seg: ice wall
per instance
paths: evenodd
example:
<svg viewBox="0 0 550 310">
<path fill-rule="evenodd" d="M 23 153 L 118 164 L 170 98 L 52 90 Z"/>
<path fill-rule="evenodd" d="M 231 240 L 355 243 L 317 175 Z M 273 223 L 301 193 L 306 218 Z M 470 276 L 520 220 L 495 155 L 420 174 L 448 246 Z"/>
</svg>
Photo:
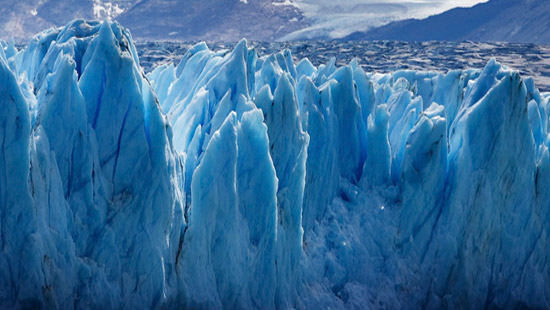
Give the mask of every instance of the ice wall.
<svg viewBox="0 0 550 310">
<path fill-rule="evenodd" d="M 77 21 L 60 30 L 48 31 L 34 38 L 25 49 L 8 59 L 1 57 L 3 95 L 1 101 L 4 107 L 2 127 L 2 176 L 2 236 L 7 240 L 2 249 L 2 307 L 87 308 L 108 308 L 154 306 L 162 304 L 170 290 L 169 281 L 176 281 L 174 270 L 178 242 L 183 223 L 182 208 L 184 200 L 178 186 L 180 161 L 171 144 L 168 126 L 147 80 L 143 77 L 128 33 L 115 24 L 86 23 Z"/>
<path fill-rule="evenodd" d="M 130 34 L 116 23 L 75 21 L 61 29 L 52 29 L 38 35 L 21 51 L 2 42 L 0 52 L 0 202 L 0 308 L 259 308 L 263 309 L 320 308 L 550 308 L 549 234 L 550 222 L 550 165 L 548 125 L 549 95 L 539 93 L 531 79 L 522 79 L 516 72 L 491 60 L 483 70 L 452 71 L 445 73 L 401 71 L 390 74 L 365 73 L 356 61 L 337 69 L 333 61 L 315 68 L 306 58 L 296 63 L 289 51 L 261 57 L 242 40 L 232 51 L 213 52 L 202 42 L 189 50 L 178 65 L 165 65 L 144 76 Z"/>
</svg>

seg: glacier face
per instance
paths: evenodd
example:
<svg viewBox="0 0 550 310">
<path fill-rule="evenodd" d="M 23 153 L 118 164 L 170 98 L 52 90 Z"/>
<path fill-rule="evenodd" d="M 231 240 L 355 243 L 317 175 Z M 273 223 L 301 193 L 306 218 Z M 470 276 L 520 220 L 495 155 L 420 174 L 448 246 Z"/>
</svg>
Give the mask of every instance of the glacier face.
<svg viewBox="0 0 550 310">
<path fill-rule="evenodd" d="M 550 226 L 550 163 L 548 125 L 550 94 L 539 92 L 532 81 L 491 60 L 483 70 L 451 71 L 445 74 L 404 70 L 389 74 L 365 73 L 355 61 L 338 69 L 333 61 L 315 68 L 306 58 L 296 63 L 288 51 L 261 57 L 242 40 L 232 51 L 213 52 L 203 43 L 190 48 L 178 66 L 162 65 L 146 76 L 141 69 L 130 33 L 115 23 L 74 21 L 62 29 L 49 30 L 34 37 L 21 52 L 2 41 L 0 52 L 0 202 L 0 308 L 257 308 L 276 309 L 303 308 L 550 308 L 549 230 Z"/>
</svg>

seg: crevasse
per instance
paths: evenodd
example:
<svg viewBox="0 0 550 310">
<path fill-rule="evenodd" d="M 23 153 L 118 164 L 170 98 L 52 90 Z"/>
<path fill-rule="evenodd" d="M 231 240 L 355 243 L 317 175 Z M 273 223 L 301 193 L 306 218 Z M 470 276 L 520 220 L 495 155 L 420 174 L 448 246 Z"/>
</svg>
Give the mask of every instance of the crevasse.
<svg viewBox="0 0 550 310">
<path fill-rule="evenodd" d="M 365 73 L 356 61 L 337 69 L 333 61 L 315 68 L 306 58 L 296 64 L 289 51 L 261 57 L 242 40 L 232 51 L 212 52 L 204 43 L 192 47 L 177 66 L 163 64 L 148 75 L 143 74 L 130 33 L 116 23 L 75 21 L 61 29 L 50 29 L 34 37 L 22 51 L 2 41 L 0 60 L 0 307 L 61 309 L 224 308 L 298 309 L 459 308 L 550 308 L 550 200 L 549 109 L 550 93 L 539 93 L 531 79 L 523 79 L 514 71 L 492 60 L 481 70 L 451 71 L 447 73 L 400 71 L 389 74 Z"/>
</svg>

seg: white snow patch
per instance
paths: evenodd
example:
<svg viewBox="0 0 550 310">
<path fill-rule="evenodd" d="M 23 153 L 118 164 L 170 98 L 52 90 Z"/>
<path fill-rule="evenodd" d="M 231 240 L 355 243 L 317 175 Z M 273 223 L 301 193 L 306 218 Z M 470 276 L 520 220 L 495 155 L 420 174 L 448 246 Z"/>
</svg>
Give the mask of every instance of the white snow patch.
<svg viewBox="0 0 550 310">
<path fill-rule="evenodd" d="M 273 2 L 272 5 L 277 6 L 291 6 L 298 7 L 298 5 L 294 3 L 289 0 L 285 0 L 284 2 Z"/>
<path fill-rule="evenodd" d="M 124 9 L 119 6 L 118 4 L 114 4 L 111 2 L 103 2 L 100 0 L 94 0 L 93 8 L 93 12 L 94 16 L 98 19 L 112 19 L 118 16 L 125 11 L 124 10 Z"/>
</svg>

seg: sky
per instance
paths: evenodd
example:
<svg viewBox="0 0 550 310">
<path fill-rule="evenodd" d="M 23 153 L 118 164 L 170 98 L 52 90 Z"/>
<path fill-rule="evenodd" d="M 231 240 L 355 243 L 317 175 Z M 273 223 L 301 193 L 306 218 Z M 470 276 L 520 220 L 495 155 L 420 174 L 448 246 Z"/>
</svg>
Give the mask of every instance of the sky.
<svg viewBox="0 0 550 310">
<path fill-rule="evenodd" d="M 316 21 L 312 26 L 287 36 L 286 39 L 294 39 L 299 36 L 301 37 L 308 36 L 315 37 L 322 33 L 334 38 L 342 37 L 356 31 L 364 31 L 371 27 L 379 26 L 395 20 L 410 18 L 424 18 L 457 7 L 469 7 L 482 2 L 486 2 L 486 0 L 464 0 L 460 1 L 454 0 L 295 0 L 296 4 L 304 11 L 307 17 Z"/>
</svg>

